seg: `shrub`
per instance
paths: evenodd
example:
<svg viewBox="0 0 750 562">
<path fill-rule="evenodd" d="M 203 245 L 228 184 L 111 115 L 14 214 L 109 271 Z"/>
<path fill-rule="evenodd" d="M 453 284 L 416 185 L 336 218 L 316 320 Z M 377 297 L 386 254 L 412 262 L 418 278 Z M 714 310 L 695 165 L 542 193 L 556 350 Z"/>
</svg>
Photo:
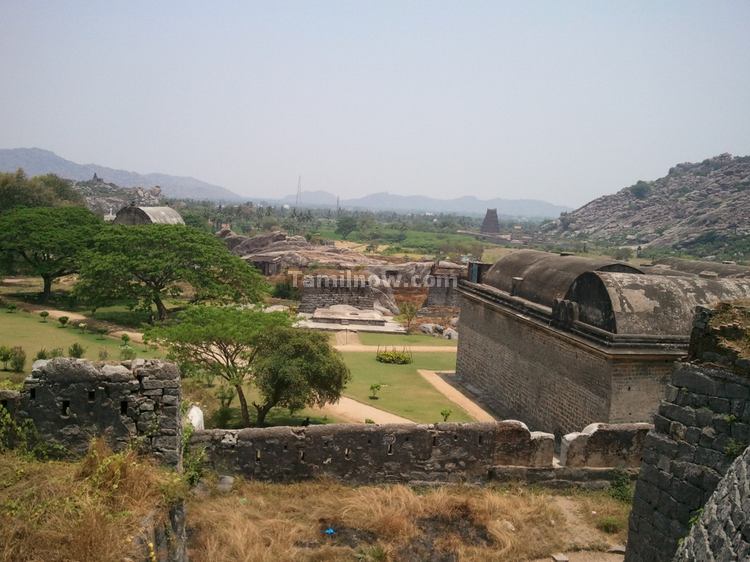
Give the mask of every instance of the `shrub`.
<svg viewBox="0 0 750 562">
<path fill-rule="evenodd" d="M 69 317 L 67 316 L 61 316 L 57 319 L 60 324 L 62 328 L 65 328 L 68 323 L 69 319 Z"/>
<path fill-rule="evenodd" d="M 610 484 L 609 495 L 613 498 L 624 503 L 631 503 L 633 498 L 633 488 L 629 474 L 623 470 L 618 470 Z"/>
<path fill-rule="evenodd" d="M 78 327 L 82 333 L 86 333 L 87 329 L 87 324 L 85 323 L 80 323 L 79 322 Z"/>
<path fill-rule="evenodd" d="M 69 357 L 76 358 L 82 358 L 86 350 L 79 342 L 74 342 L 68 349 L 68 353 Z"/>
<path fill-rule="evenodd" d="M 367 424 L 375 424 L 375 421 L 369 418 L 365 418 L 364 423 Z"/>
<path fill-rule="evenodd" d="M 6 312 L 8 313 L 12 313 L 16 312 L 17 309 L 17 305 L 13 303 L 8 303 L 6 306 Z"/>
<path fill-rule="evenodd" d="M 39 315 L 42 319 L 41 321 L 45 323 L 47 322 L 47 318 L 49 317 L 49 312 L 47 311 L 41 311 L 39 314 Z"/>
<path fill-rule="evenodd" d="M 3 364 L 3 370 L 6 371 L 8 370 L 8 364 L 10 361 L 12 356 L 12 352 L 10 348 L 5 346 L 0 346 L 0 360 Z"/>
<path fill-rule="evenodd" d="M 107 328 L 106 328 L 101 327 L 96 329 L 96 331 L 98 335 L 97 339 L 102 340 L 104 340 L 107 333 Z"/>
<path fill-rule="evenodd" d="M 136 351 L 133 347 L 128 344 L 124 344 L 120 346 L 120 360 L 132 360 L 136 358 Z"/>
<path fill-rule="evenodd" d="M 728 458 L 733 459 L 739 456 L 747 448 L 748 444 L 733 438 L 728 440 L 724 450 L 725 454 Z"/>
<path fill-rule="evenodd" d="M 58 347 L 57 348 L 53 348 L 50 353 L 50 358 L 53 358 L 60 357 L 64 356 L 64 352 L 62 348 Z"/>
<path fill-rule="evenodd" d="M 647 197 L 651 193 L 652 189 L 651 185 L 649 183 L 642 181 L 638 181 L 636 184 L 630 187 L 630 191 L 635 197 L 639 199 L 643 199 Z"/>
<path fill-rule="evenodd" d="M 446 408 L 446 409 L 441 410 L 440 414 L 443 419 L 444 423 L 448 421 L 448 419 L 452 413 L 451 409 Z"/>
<path fill-rule="evenodd" d="M 300 294 L 299 290 L 296 286 L 292 285 L 291 281 L 287 280 L 275 284 L 272 295 L 277 298 L 289 300 L 300 300 Z"/>
<path fill-rule="evenodd" d="M 409 364 L 413 362 L 413 357 L 410 351 L 405 348 L 398 350 L 394 348 L 390 349 L 390 350 L 386 348 L 382 350 L 379 348 L 376 354 L 376 359 L 378 362 L 392 364 Z"/>
<path fill-rule="evenodd" d="M 620 532 L 624 528 L 624 524 L 619 518 L 612 516 L 604 516 L 596 522 L 596 526 L 599 530 L 608 534 L 614 534 Z"/>
<path fill-rule="evenodd" d="M 109 353 L 107 349 L 105 348 L 101 348 L 98 353 L 98 357 L 100 361 L 107 361 L 109 358 Z"/>
<path fill-rule="evenodd" d="M 127 345 L 130 341 L 130 337 L 127 333 L 123 333 L 121 336 L 121 340 L 123 343 L 123 345 Z"/>
<path fill-rule="evenodd" d="M 372 400 L 378 399 L 377 393 L 381 390 L 381 384 L 377 383 L 375 383 L 370 385 L 370 393 L 369 398 Z"/>
<path fill-rule="evenodd" d="M 42 348 L 36 353 L 35 358 L 35 360 L 45 360 L 50 358 L 50 353 L 45 349 L 47 348 Z"/>
<path fill-rule="evenodd" d="M 12 371 L 18 373 L 23 372 L 25 365 L 27 356 L 24 350 L 20 347 L 13 347 L 11 351 L 10 365 Z"/>
</svg>

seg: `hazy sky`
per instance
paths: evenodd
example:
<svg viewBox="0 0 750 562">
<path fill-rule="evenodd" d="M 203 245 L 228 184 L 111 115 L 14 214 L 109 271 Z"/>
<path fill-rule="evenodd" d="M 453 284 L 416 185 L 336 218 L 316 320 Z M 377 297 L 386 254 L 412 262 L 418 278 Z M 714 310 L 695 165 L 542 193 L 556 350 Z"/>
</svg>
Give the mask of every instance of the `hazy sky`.
<svg viewBox="0 0 750 562">
<path fill-rule="evenodd" d="M 661 177 L 676 162 L 696 161 L 724 152 L 750 155 L 750 1 L 486 1 L 277 1 L 22 1 L 0 0 L 0 148 L 40 146 L 71 160 L 133 170 L 195 176 L 247 195 L 280 196 L 295 192 L 298 173 L 306 190 L 325 189 L 346 198 L 381 191 L 449 197 L 472 194 L 479 197 L 538 198 L 574 206 L 642 179 Z"/>
</svg>

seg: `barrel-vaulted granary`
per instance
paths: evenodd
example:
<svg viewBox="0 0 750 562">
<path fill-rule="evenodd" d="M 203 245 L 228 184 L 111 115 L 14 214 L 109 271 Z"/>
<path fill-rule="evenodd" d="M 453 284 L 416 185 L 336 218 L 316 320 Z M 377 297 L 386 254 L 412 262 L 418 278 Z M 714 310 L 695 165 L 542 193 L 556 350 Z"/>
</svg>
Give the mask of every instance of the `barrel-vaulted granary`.
<svg viewBox="0 0 750 562">
<path fill-rule="evenodd" d="M 705 266 L 695 265 L 702 273 L 659 267 L 636 267 L 619 261 L 524 250 L 510 254 L 488 268 L 470 266 L 470 278 L 459 283 L 461 298 L 461 337 L 458 348 L 457 373 L 467 387 L 479 394 L 498 416 L 522 420 L 534 429 L 562 434 L 594 422 L 649 422 L 660 401 L 674 361 L 686 355 L 694 306 L 750 298 L 750 278 L 705 275 Z"/>
</svg>

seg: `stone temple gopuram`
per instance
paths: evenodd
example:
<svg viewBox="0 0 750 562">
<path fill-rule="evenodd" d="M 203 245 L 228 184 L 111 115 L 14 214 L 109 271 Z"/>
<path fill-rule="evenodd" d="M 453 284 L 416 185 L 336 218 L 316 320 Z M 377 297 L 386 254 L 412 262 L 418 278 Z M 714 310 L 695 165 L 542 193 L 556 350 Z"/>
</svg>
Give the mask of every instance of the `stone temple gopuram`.
<svg viewBox="0 0 750 562">
<path fill-rule="evenodd" d="M 485 217 L 481 226 L 480 231 L 483 234 L 499 234 L 500 230 L 497 209 L 487 209 Z"/>
<path fill-rule="evenodd" d="M 635 267 L 623 262 L 521 249 L 492 264 L 470 264 L 469 279 L 459 281 L 461 337 L 459 341 L 456 373 L 462 384 L 501 417 L 525 421 L 531 429 L 564 434 L 595 422 L 650 422 L 661 400 L 675 361 L 686 357 L 695 306 L 750 298 L 750 271 L 728 274 L 708 261 L 699 266 L 700 273 L 677 270 L 674 264 Z"/>
</svg>

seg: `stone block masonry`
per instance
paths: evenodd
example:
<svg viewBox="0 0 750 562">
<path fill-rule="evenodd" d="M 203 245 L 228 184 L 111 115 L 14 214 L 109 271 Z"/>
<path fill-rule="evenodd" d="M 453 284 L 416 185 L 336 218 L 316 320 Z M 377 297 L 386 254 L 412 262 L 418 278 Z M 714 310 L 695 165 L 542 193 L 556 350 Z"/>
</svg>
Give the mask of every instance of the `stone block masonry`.
<svg viewBox="0 0 750 562">
<path fill-rule="evenodd" d="M 568 467 L 617 467 L 638 468 L 641 463 L 641 454 L 644 440 L 649 430 L 654 427 L 650 424 L 643 423 L 629 424 L 610 424 L 599 423 L 589 425 L 581 432 L 576 432 L 565 435 L 561 441 L 560 463 Z"/>
<path fill-rule="evenodd" d="M 204 448 L 210 465 L 218 471 L 243 475 L 247 478 L 271 481 L 294 481 L 326 476 L 358 483 L 393 482 L 459 482 L 485 480 L 494 465 L 551 466 L 554 444 L 552 434 L 531 433 L 519 422 L 465 424 L 445 423 L 430 425 L 397 424 L 381 425 L 333 425 L 234 430 L 210 430 L 194 433 L 190 443 L 191 448 Z"/>
<path fill-rule="evenodd" d="M 299 312 L 306 313 L 311 313 L 320 308 L 324 308 L 339 304 L 345 304 L 361 309 L 373 309 L 376 299 L 371 285 L 367 282 L 345 278 L 321 276 L 304 276 Z"/>
<path fill-rule="evenodd" d="M 673 562 L 716 561 L 743 561 L 750 560 L 750 448 L 744 454 L 736 459 L 708 502 L 703 508 L 700 517 L 692 526 L 689 534 L 679 547 Z"/>
<path fill-rule="evenodd" d="M 688 363 L 677 368 L 667 389 L 667 396 L 654 420 L 655 428 L 644 441 L 643 462 L 638 480 L 631 514 L 627 562 L 654 562 L 672 559 L 681 538 L 688 534 L 691 519 L 697 516 L 738 454 L 742 453 L 750 441 L 750 380 L 726 370 Z"/>
<path fill-rule="evenodd" d="M 19 396 L 14 417 L 30 419 L 43 440 L 62 446 L 72 457 L 85 454 L 92 438 L 102 436 L 114 450 L 120 450 L 137 439 L 146 452 L 166 465 L 177 467 L 181 466 L 180 373 L 175 365 L 156 360 L 137 359 L 116 364 L 97 364 L 79 359 L 58 358 L 35 362 Z"/>
</svg>

